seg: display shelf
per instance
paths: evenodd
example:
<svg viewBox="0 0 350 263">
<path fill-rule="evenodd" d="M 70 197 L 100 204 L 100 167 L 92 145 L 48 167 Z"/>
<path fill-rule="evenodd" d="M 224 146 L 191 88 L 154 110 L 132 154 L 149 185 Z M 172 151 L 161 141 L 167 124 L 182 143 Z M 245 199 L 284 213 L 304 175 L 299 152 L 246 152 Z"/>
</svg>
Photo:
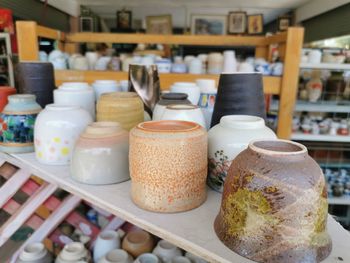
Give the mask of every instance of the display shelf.
<svg viewBox="0 0 350 263">
<path fill-rule="evenodd" d="M 314 141 L 333 142 L 350 142 L 350 134 L 349 136 L 337 135 L 326 135 L 320 134 L 316 135 L 312 134 L 306 134 L 299 132 L 295 133 L 292 133 L 291 139 L 293 140 L 302 141 Z"/>
<path fill-rule="evenodd" d="M 350 101 L 327 101 L 313 102 L 309 102 L 300 100 L 299 99 L 295 105 L 294 111 L 299 112 L 303 111 L 310 112 L 324 112 L 349 113 L 350 111 Z M 279 105 L 279 101 L 277 100 L 273 100 L 270 105 L 270 110 L 278 110 Z"/>
<path fill-rule="evenodd" d="M 329 198 L 328 196 L 328 204 L 331 205 L 350 205 L 350 196 L 334 197 L 330 196 Z"/>
<path fill-rule="evenodd" d="M 112 213 L 117 216 L 134 224 L 166 240 L 211 262 L 229 263 L 238 263 L 253 262 L 238 255 L 230 250 L 220 242 L 215 233 L 213 227 L 213 223 L 221 202 L 221 195 L 209 189 L 207 201 L 201 206 L 191 211 L 181 213 L 169 214 L 164 214 L 148 212 L 137 207 L 130 199 L 130 181 L 114 185 L 96 186 L 81 184 L 74 181 L 69 177 L 69 166 L 51 166 L 43 165 L 37 162 L 33 153 L 25 154 L 17 154 L 11 156 L 1 153 L 0 157 L 11 163 L 26 170 L 44 180 L 57 185 L 61 188 L 87 201 Z M 348 252 L 350 248 L 350 234 L 341 227 L 342 226 L 329 216 L 328 221 L 328 230 L 332 237 L 333 245 L 333 249 L 331 255 L 323 262 L 330 263 L 337 263 L 340 256 L 345 262 L 350 262 L 350 255 Z"/>
<path fill-rule="evenodd" d="M 350 163 L 338 162 L 340 163 L 330 162 L 331 163 L 323 162 L 318 162 L 319 165 L 323 168 L 336 168 L 340 169 L 345 168 L 350 168 Z"/>
<path fill-rule="evenodd" d="M 300 69 L 313 69 L 338 70 L 350 70 L 350 64 L 330 63 L 320 63 L 316 64 L 312 63 L 300 63 Z"/>
</svg>

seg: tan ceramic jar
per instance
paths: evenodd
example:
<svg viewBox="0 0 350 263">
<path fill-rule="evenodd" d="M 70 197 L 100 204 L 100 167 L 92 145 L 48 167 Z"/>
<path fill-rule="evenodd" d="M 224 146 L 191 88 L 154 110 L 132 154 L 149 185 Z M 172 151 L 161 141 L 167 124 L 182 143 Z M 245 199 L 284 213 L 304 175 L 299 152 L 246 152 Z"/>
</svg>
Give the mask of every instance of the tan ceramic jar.
<svg viewBox="0 0 350 263">
<path fill-rule="evenodd" d="M 123 240 L 122 245 L 123 250 L 127 251 L 129 254 L 136 258 L 142 254 L 151 252 L 154 246 L 154 240 L 152 236 L 147 232 L 142 230 L 133 230 L 128 233 Z"/>
<path fill-rule="evenodd" d="M 132 92 L 114 92 L 102 94 L 100 98 L 97 103 L 97 121 L 109 121 L 116 122 L 120 123 L 123 129 L 130 130 L 139 123 L 143 122 L 144 118 L 144 108 L 143 103 L 141 99 L 136 93 Z"/>
<path fill-rule="evenodd" d="M 131 195 L 134 202 L 140 207 L 147 210 L 158 212 L 177 212 L 186 211 L 200 206 L 206 200 L 207 153 L 207 134 L 204 128 L 197 124 L 192 122 L 182 121 L 170 121 L 165 120 L 159 121 L 143 122 L 130 131 L 130 140 L 129 163 L 130 175 L 132 180 Z"/>
</svg>

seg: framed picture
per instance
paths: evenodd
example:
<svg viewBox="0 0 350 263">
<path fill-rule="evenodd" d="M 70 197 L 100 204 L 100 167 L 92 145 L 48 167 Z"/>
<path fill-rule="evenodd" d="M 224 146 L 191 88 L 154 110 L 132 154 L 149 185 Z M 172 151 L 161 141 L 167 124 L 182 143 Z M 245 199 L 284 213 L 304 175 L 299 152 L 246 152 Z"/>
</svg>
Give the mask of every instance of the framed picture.
<svg viewBox="0 0 350 263">
<path fill-rule="evenodd" d="M 278 20 L 278 31 L 286 31 L 291 25 L 291 17 L 287 16 L 282 16 L 284 17 L 279 17 Z"/>
<path fill-rule="evenodd" d="M 132 24 L 132 13 L 131 11 L 121 10 L 122 11 L 117 11 L 117 28 L 120 29 L 130 29 Z"/>
<path fill-rule="evenodd" d="M 80 17 L 80 31 L 83 32 L 93 32 L 93 18 L 91 17 Z"/>
<path fill-rule="evenodd" d="M 146 19 L 146 33 L 153 34 L 163 34 L 161 35 L 168 34 L 172 34 L 172 19 L 171 15 L 161 15 L 159 16 L 147 16 Z"/>
<path fill-rule="evenodd" d="M 228 33 L 231 34 L 241 34 L 246 32 L 247 24 L 247 16 L 246 12 L 240 12 L 242 11 L 238 12 L 230 12 L 228 16 Z"/>
<path fill-rule="evenodd" d="M 258 14 L 254 15 L 249 15 L 248 18 L 248 34 L 262 34 L 263 32 L 263 15 L 261 14 Z"/>
<path fill-rule="evenodd" d="M 191 15 L 191 34 L 198 35 L 222 35 L 226 34 L 227 30 L 227 16 L 217 15 L 199 15 L 193 14 L 195 15 Z"/>
</svg>

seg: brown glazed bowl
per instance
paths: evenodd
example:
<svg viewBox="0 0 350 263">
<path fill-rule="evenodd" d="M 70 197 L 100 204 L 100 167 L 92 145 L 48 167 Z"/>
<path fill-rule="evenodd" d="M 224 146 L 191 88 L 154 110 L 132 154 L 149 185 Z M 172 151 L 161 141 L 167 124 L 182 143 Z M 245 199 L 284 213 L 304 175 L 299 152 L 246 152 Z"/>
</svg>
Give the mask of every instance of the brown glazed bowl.
<svg viewBox="0 0 350 263">
<path fill-rule="evenodd" d="M 319 262 L 327 257 L 331 251 L 331 240 L 326 230 L 327 220 L 327 193 L 323 174 L 317 163 L 308 155 L 306 147 L 298 143 L 284 140 L 258 140 L 250 143 L 247 149 L 240 153 L 231 164 L 225 183 L 220 211 L 214 223 L 215 232 L 221 241 L 232 250 L 245 257 L 258 262 L 278 263 L 310 263 Z"/>
</svg>

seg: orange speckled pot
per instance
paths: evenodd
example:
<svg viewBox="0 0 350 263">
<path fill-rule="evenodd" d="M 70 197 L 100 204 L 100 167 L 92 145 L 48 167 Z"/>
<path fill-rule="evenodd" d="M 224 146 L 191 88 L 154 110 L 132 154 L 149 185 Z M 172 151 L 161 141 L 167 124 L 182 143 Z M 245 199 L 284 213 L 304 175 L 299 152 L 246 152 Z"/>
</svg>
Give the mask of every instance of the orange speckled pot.
<svg viewBox="0 0 350 263">
<path fill-rule="evenodd" d="M 331 239 L 326 230 L 327 220 L 327 193 L 323 174 L 317 163 L 308 155 L 306 147 L 298 143 L 284 140 L 261 140 L 251 142 L 246 150 L 240 153 L 233 161 L 228 173 L 224 186 L 221 208 L 214 225 L 215 230 L 218 236 L 223 243 L 238 254 L 258 262 L 275 263 L 314 263 L 319 262 L 326 258 L 331 252 Z"/>
<path fill-rule="evenodd" d="M 155 121 L 145 122 L 140 124 L 130 131 L 129 169 L 132 182 L 131 195 L 134 202 L 140 207 L 147 210 L 158 212 L 177 212 L 186 211 L 197 207 L 205 201 L 206 197 L 207 153 L 207 134 L 204 128 L 197 124 L 192 122 L 182 121 Z"/>
</svg>

